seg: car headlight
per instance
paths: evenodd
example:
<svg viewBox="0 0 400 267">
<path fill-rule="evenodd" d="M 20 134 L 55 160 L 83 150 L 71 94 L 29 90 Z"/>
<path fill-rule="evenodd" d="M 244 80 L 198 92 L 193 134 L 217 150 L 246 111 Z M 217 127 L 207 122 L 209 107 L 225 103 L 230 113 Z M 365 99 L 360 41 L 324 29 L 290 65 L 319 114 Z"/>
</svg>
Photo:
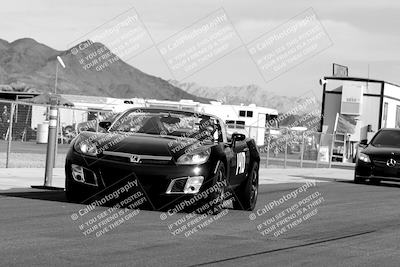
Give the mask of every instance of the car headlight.
<svg viewBox="0 0 400 267">
<path fill-rule="evenodd" d="M 201 150 L 195 150 L 189 153 L 186 153 L 179 157 L 177 161 L 177 164 L 184 165 L 198 164 L 202 164 L 206 162 L 208 159 L 211 153 L 211 148 L 207 148 L 209 149 Z"/>
<path fill-rule="evenodd" d="M 371 161 L 368 155 L 363 153 L 359 153 L 358 159 L 361 161 L 365 162 L 366 163 L 370 163 Z"/>
<path fill-rule="evenodd" d="M 95 156 L 99 153 L 98 152 L 96 145 L 85 140 L 81 140 L 77 139 L 74 145 L 75 150 L 80 153 L 87 155 Z"/>
</svg>

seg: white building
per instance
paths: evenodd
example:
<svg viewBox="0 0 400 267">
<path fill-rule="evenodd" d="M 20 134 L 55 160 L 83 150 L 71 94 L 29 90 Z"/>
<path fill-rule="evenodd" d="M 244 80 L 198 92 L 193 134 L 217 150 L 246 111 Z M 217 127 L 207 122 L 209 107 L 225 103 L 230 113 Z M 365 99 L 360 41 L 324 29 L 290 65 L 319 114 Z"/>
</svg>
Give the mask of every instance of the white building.
<svg viewBox="0 0 400 267">
<path fill-rule="evenodd" d="M 357 142 L 364 139 L 370 139 L 376 131 L 382 128 L 400 128 L 400 86 L 386 81 L 363 78 L 347 77 L 324 77 L 322 105 L 322 130 L 332 134 L 334 127 L 337 113 L 353 118 L 356 123 L 354 133 L 350 135 L 350 140 Z"/>
</svg>

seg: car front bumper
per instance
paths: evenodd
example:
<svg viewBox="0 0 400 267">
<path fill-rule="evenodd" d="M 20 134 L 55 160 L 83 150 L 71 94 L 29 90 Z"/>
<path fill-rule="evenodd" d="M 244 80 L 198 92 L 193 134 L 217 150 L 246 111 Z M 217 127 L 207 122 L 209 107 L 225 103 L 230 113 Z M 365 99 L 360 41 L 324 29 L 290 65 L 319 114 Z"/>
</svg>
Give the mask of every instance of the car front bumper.
<svg viewBox="0 0 400 267">
<path fill-rule="evenodd" d="M 137 181 L 138 188 L 148 199 L 153 207 L 155 206 L 159 207 L 166 203 L 176 202 L 177 200 L 184 201 L 205 190 L 212 181 L 214 175 L 214 171 L 217 163 L 209 162 L 199 165 L 191 165 L 159 164 L 152 164 L 130 163 L 82 155 L 71 149 L 67 155 L 65 167 L 66 179 L 66 183 L 73 184 L 73 188 L 90 196 L 96 195 L 103 191 L 109 192 L 119 187 L 117 185 L 122 186 L 129 181 Z M 203 177 L 201 188 L 195 193 L 185 193 L 179 191 L 184 187 L 186 178 Z M 79 172 L 83 176 L 79 178 Z M 174 179 L 176 183 L 171 183 Z"/>
<path fill-rule="evenodd" d="M 398 167 L 377 166 L 376 164 L 372 163 L 366 163 L 359 160 L 358 160 L 356 164 L 355 171 L 355 175 L 357 178 L 373 180 L 381 180 L 396 181 L 400 181 L 400 168 Z"/>
</svg>

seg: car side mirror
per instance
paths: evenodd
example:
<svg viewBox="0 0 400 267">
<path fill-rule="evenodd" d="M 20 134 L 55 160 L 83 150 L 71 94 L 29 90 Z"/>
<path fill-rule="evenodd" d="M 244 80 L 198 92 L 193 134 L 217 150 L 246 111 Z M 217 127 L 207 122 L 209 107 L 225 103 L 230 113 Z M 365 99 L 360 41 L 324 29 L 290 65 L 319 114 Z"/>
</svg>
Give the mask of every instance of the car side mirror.
<svg viewBox="0 0 400 267">
<path fill-rule="evenodd" d="M 238 133 L 233 133 L 231 137 L 233 147 L 234 146 L 236 145 L 234 144 L 238 141 L 242 141 L 246 139 L 246 136 L 244 134 Z"/>
<path fill-rule="evenodd" d="M 99 126 L 104 129 L 107 130 L 108 130 L 111 125 L 111 122 L 107 121 L 101 121 L 100 123 L 99 121 Z"/>
</svg>

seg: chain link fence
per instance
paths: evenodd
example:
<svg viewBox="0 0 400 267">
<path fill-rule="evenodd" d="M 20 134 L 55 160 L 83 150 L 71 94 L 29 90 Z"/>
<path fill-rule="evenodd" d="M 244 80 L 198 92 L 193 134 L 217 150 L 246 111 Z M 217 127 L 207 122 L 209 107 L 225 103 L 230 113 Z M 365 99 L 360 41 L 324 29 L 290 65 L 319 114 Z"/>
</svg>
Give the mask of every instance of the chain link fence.
<svg viewBox="0 0 400 267">
<path fill-rule="evenodd" d="M 49 124 L 49 106 L 20 102 L 16 102 L 0 100 L 0 167 L 17 168 L 22 167 L 41 168 L 45 167 Z M 65 163 L 65 157 L 70 144 L 72 140 L 80 131 L 84 130 L 99 131 L 98 123 L 107 112 L 103 111 L 70 107 L 59 107 L 59 117 L 57 125 L 57 139 L 55 167 L 63 167 Z"/>
<path fill-rule="evenodd" d="M 309 131 L 294 131 L 285 129 L 269 129 L 265 138 L 265 145 L 260 147 L 262 162 L 265 167 L 292 167 L 309 168 L 330 167 L 334 165 L 344 166 L 351 165 L 355 162 L 356 148 L 356 142 L 349 142 L 349 137 L 345 134 L 337 133 L 331 134 Z"/>
<path fill-rule="evenodd" d="M 345 134 L 342 143 L 337 141 L 339 134 L 334 135 L 311 131 L 296 131 L 285 128 L 272 128 L 231 125 L 227 124 L 228 133 L 241 132 L 255 139 L 261 155 L 261 166 L 272 168 L 286 168 L 327 167 L 340 162 L 352 162 L 354 157 L 353 144 L 347 143 Z M 5 167 L 12 168 L 41 168 L 45 168 L 48 132 L 49 106 L 20 102 L 0 100 L 0 169 Z M 65 163 L 65 157 L 72 139 L 82 130 L 97 131 L 102 131 L 98 123 L 103 120 L 111 120 L 117 114 L 110 111 L 83 109 L 72 107 L 59 107 L 59 118 L 57 126 L 57 139 L 55 167 L 63 167 Z"/>
<path fill-rule="evenodd" d="M 245 126 L 241 132 L 255 139 L 259 147 L 259 151 L 261 156 L 261 166 L 269 168 L 321 168 L 330 167 L 333 165 L 345 166 L 347 165 L 351 166 L 355 159 L 357 147 L 355 142 L 350 142 L 347 134 L 340 133 L 330 134 L 312 131 L 306 129 L 298 130 L 292 130 L 288 128 L 270 128 Z M 230 129 L 231 132 L 241 130 L 239 129 Z M 263 138 L 262 142 L 259 138 Z"/>
</svg>

